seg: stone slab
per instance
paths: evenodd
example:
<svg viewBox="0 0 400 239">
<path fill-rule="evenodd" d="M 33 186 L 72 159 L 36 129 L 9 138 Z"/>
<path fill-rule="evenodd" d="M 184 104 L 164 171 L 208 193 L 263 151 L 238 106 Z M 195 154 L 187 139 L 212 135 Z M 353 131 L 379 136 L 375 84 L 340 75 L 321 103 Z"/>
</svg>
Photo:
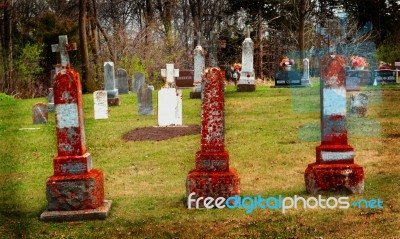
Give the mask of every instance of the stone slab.
<svg viewBox="0 0 400 239">
<path fill-rule="evenodd" d="M 240 92 L 254 92 L 256 90 L 256 86 L 253 84 L 238 84 L 237 87 L 237 91 Z"/>
<path fill-rule="evenodd" d="M 104 200 L 102 204 L 98 208 L 94 209 L 84 210 L 62 211 L 49 211 L 47 210 L 43 212 L 40 216 L 40 220 L 50 222 L 48 221 L 63 222 L 67 222 L 87 220 L 103 220 L 107 218 L 111 209 L 112 201 L 110 200 Z"/>
</svg>

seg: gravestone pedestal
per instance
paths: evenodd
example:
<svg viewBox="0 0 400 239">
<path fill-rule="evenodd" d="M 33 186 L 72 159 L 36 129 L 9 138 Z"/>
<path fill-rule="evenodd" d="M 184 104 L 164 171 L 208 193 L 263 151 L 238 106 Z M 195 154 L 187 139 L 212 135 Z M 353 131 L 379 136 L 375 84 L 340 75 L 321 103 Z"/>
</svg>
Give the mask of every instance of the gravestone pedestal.
<svg viewBox="0 0 400 239">
<path fill-rule="evenodd" d="M 102 171 L 92 168 L 92 159 L 91 154 L 86 151 L 82 103 L 82 92 L 79 74 L 68 67 L 60 71 L 57 75 L 54 86 L 55 107 L 58 156 L 53 159 L 54 173 L 46 182 L 46 195 L 48 203 L 47 210 L 41 214 L 40 219 L 44 221 L 68 221 L 92 219 L 105 219 L 108 215 L 111 205 L 111 201 L 104 200 L 104 176 Z"/>
<path fill-rule="evenodd" d="M 345 63 L 344 59 L 337 55 L 330 54 L 321 59 L 321 145 L 316 148 L 316 163 L 309 164 L 305 171 L 305 181 L 307 192 L 314 194 L 333 191 L 339 192 L 362 193 L 364 189 L 364 173 L 363 169 L 360 165 L 354 164 L 354 149 L 348 144 L 347 133 L 346 106 L 346 86 Z"/>
<path fill-rule="evenodd" d="M 237 172 L 229 168 L 229 153 L 225 150 L 224 141 L 224 76 L 222 72 L 219 68 L 210 68 L 203 78 L 203 88 L 202 111 L 201 146 L 201 150 L 196 153 L 196 168 L 190 171 L 186 180 L 186 195 L 188 196 L 193 192 L 196 194 L 192 198 L 211 197 L 215 198 L 222 197 L 226 198 L 239 194 L 239 178 Z M 187 207 L 195 207 L 194 202 Z M 200 205 L 203 204 L 200 199 Z"/>
</svg>

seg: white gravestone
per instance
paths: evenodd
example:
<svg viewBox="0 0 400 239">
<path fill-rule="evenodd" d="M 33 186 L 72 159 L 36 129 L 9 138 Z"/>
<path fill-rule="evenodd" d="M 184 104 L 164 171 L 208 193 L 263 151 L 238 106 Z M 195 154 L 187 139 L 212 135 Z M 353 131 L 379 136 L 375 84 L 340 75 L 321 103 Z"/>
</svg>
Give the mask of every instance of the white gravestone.
<svg viewBox="0 0 400 239">
<path fill-rule="evenodd" d="M 301 80 L 301 84 L 305 86 L 311 86 L 311 83 L 309 77 L 309 60 L 308 58 L 304 58 L 303 61 L 303 75 Z"/>
<path fill-rule="evenodd" d="M 255 80 L 253 63 L 254 59 L 254 44 L 250 37 L 250 31 L 248 31 L 248 35 L 246 39 L 243 41 L 242 48 L 242 67 L 240 76 L 238 84 L 238 90 L 241 91 L 251 91 L 255 90 Z"/>
<path fill-rule="evenodd" d="M 159 126 L 163 126 L 182 125 L 182 94 L 181 90 L 177 90 L 174 86 L 175 86 L 175 77 L 179 77 L 179 69 L 174 69 L 174 64 L 166 64 L 166 69 L 162 69 L 161 72 L 162 77 L 166 78 L 166 82 L 165 87 L 161 89 L 158 93 L 158 122 Z"/>
<path fill-rule="evenodd" d="M 107 91 L 103 90 L 99 91 L 96 91 L 93 93 L 94 97 L 94 118 L 97 119 L 108 119 L 108 108 L 107 95 Z"/>
<path fill-rule="evenodd" d="M 200 46 L 201 37 L 199 35 L 198 43 L 198 44 L 194 50 L 193 52 L 194 56 L 194 83 L 193 92 L 201 92 L 201 84 L 203 72 L 205 69 L 205 52 L 201 45 Z M 200 35 L 199 33 L 197 34 Z"/>
</svg>

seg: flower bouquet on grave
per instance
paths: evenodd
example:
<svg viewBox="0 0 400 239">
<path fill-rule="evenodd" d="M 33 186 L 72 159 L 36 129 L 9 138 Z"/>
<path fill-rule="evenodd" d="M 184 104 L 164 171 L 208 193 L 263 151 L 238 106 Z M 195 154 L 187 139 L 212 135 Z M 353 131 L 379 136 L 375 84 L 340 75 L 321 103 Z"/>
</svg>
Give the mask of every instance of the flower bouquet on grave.
<svg viewBox="0 0 400 239">
<path fill-rule="evenodd" d="M 280 64 L 281 68 L 282 66 L 284 70 L 288 71 L 290 70 L 292 65 L 294 64 L 294 60 L 292 59 L 287 58 L 289 57 L 284 56 L 281 61 Z"/>
<path fill-rule="evenodd" d="M 364 67 L 368 66 L 368 64 L 364 58 L 359 56 L 354 56 L 350 59 L 352 59 L 352 67 L 354 67 L 354 69 L 359 70 L 363 70 L 364 68 Z"/>
</svg>

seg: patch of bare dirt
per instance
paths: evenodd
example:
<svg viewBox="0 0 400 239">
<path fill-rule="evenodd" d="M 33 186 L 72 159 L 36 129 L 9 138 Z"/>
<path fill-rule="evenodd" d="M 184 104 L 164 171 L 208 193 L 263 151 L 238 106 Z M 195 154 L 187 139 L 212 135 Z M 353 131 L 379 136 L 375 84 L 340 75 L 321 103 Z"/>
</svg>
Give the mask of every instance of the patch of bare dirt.
<svg viewBox="0 0 400 239">
<path fill-rule="evenodd" d="M 200 134 L 201 128 L 199 125 L 190 125 L 188 126 L 183 126 L 161 127 L 152 127 L 138 128 L 131 131 L 127 133 L 122 138 L 127 141 L 158 141 L 170 139 L 176 137 L 188 135 Z"/>
</svg>

